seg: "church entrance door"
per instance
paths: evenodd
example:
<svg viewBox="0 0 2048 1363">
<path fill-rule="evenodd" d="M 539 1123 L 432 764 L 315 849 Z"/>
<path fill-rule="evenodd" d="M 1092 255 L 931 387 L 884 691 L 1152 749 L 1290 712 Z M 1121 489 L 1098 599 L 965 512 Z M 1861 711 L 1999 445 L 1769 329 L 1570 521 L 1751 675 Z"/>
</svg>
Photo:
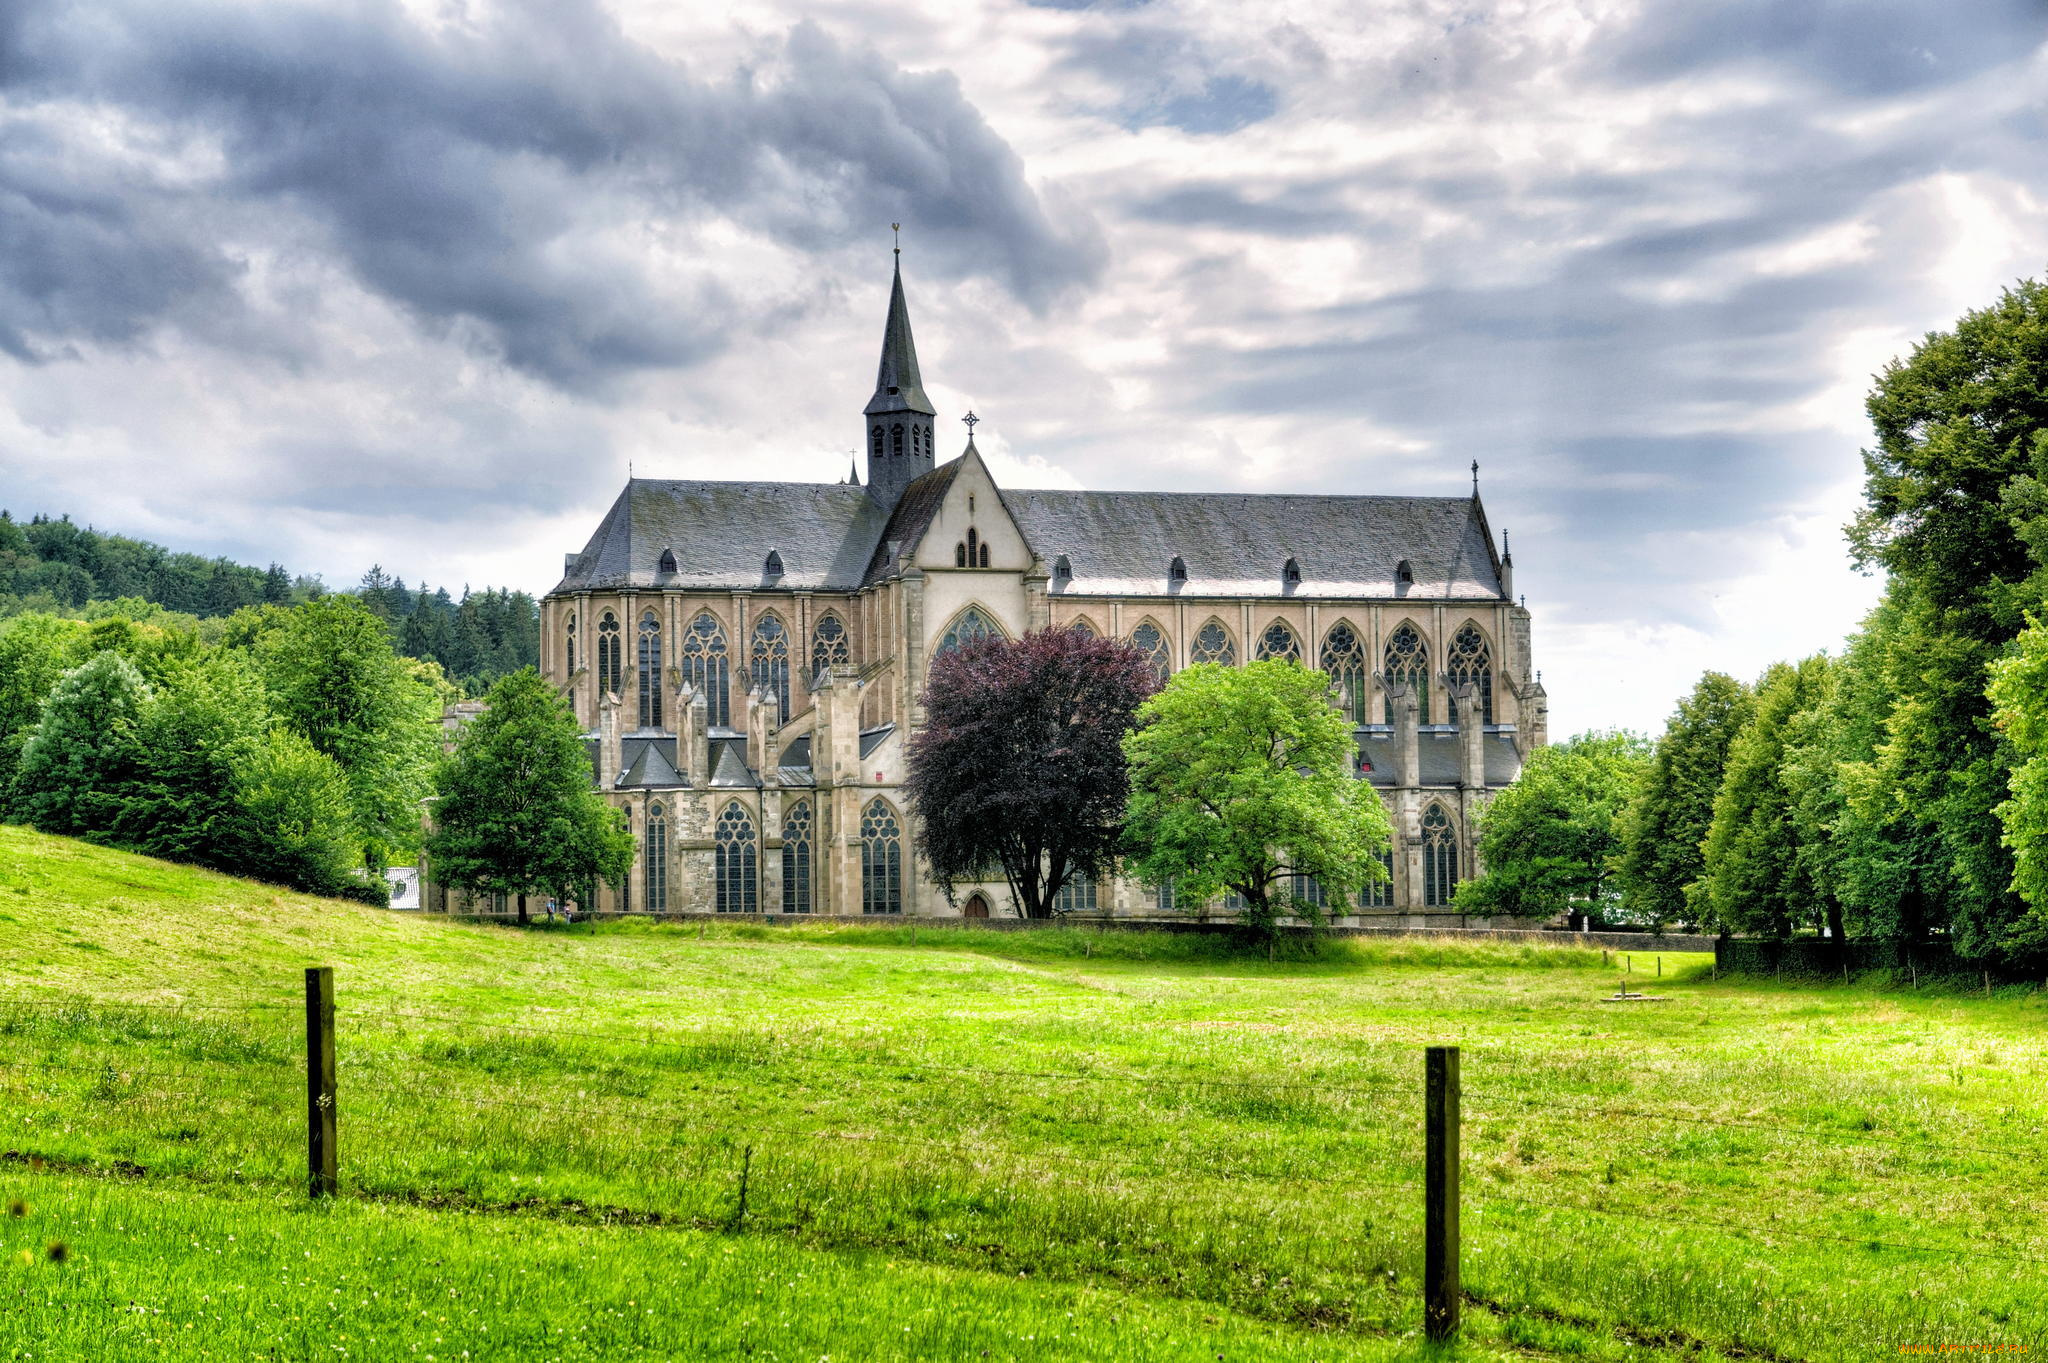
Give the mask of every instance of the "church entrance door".
<svg viewBox="0 0 2048 1363">
<path fill-rule="evenodd" d="M 982 894 L 978 892 L 970 896 L 964 907 L 963 913 L 966 918 L 986 919 L 990 917 L 990 910 L 988 902 Z"/>
</svg>

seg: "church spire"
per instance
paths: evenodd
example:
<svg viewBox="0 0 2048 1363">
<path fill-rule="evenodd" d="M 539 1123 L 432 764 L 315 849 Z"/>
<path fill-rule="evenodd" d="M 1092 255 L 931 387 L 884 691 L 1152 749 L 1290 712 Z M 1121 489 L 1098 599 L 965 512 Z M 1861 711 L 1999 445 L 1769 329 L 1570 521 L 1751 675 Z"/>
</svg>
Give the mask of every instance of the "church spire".
<svg viewBox="0 0 2048 1363">
<path fill-rule="evenodd" d="M 891 506 L 908 483 L 933 467 L 933 406 L 923 390 L 901 274 L 900 251 L 898 247 L 874 395 L 864 409 L 868 455 L 868 488 L 878 501 Z"/>
</svg>

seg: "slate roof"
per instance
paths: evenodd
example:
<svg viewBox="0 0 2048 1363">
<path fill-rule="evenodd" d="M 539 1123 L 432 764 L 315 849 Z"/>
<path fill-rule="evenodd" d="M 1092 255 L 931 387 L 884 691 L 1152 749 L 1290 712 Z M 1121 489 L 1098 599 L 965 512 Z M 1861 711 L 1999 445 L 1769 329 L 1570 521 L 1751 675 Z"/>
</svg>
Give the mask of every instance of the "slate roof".
<svg viewBox="0 0 2048 1363">
<path fill-rule="evenodd" d="M 630 479 L 583 550 L 569 566 L 554 592 L 638 588 L 854 590 L 861 586 L 871 553 L 881 540 L 886 514 L 864 488 L 840 484 Z M 762 570 L 769 550 L 780 552 L 784 570 L 782 577 L 768 580 Z M 670 575 L 657 572 L 663 549 L 673 549 L 679 570 Z"/>
<path fill-rule="evenodd" d="M 1050 583 L 1055 594 L 1229 596 L 1499 599 L 1500 571 L 1481 508 L 1472 498 L 1263 494 L 1004 490 L 1000 495 L 1031 546 L 1049 567 L 1066 556 L 1073 574 Z M 888 545 L 910 552 L 921 541 L 959 470 L 958 457 L 913 480 L 888 514 L 863 487 L 832 484 L 633 479 L 554 592 L 625 588 L 853 590 L 886 579 L 895 568 Z M 763 563 L 770 549 L 779 551 L 785 572 L 774 580 L 764 576 Z M 1182 557 L 1189 579 L 1177 588 L 1168 586 L 1169 564 Z M 1290 557 L 1300 565 L 1300 583 L 1283 584 L 1283 566 Z M 662 550 L 675 550 L 678 572 L 658 573 Z M 1414 581 L 1404 589 L 1396 580 L 1397 564 L 1408 561 Z"/>
<path fill-rule="evenodd" d="M 1003 490 L 1002 497 L 1027 539 L 1049 568 L 1064 554 L 1074 575 L 1050 584 L 1058 594 L 1159 595 L 1168 592 L 1169 564 L 1177 556 L 1185 561 L 1188 579 L 1175 593 L 1188 596 L 1395 597 L 1397 563 L 1408 560 L 1414 579 L 1406 594 L 1424 598 L 1499 599 L 1502 585 L 1482 513 L 1470 497 L 1433 497 Z M 1283 565 L 1291 557 L 1300 564 L 1301 582 L 1283 589 Z"/>
<path fill-rule="evenodd" d="M 1457 787 L 1460 776 L 1459 735 L 1447 726 L 1433 726 L 1418 734 L 1418 781 L 1422 787 Z M 1377 787 L 1392 787 L 1397 779 L 1399 752 L 1393 737 L 1383 730 L 1360 730 L 1357 736 L 1360 753 L 1372 766 L 1365 778 Z M 1498 788 L 1513 783 L 1523 765 L 1511 733 L 1491 732 L 1484 735 L 1482 746 L 1485 785 Z"/>
</svg>

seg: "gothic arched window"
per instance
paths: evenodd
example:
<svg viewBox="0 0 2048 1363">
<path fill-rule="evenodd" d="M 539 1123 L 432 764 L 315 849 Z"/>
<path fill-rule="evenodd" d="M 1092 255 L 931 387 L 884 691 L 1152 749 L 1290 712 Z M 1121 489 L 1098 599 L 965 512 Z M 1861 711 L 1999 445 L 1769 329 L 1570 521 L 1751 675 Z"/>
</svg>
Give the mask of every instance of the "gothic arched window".
<svg viewBox="0 0 2048 1363">
<path fill-rule="evenodd" d="M 1172 878 L 1166 878 L 1155 887 L 1155 903 L 1158 910 L 1163 913 L 1175 912 L 1177 904 L 1177 881 Z"/>
<path fill-rule="evenodd" d="M 1099 637 L 1098 632 L 1090 621 L 1083 616 L 1074 620 L 1069 626 L 1072 631 L 1090 638 Z"/>
<path fill-rule="evenodd" d="M 779 713 L 786 718 L 790 708 L 789 659 L 787 631 L 779 618 L 771 613 L 761 615 L 754 629 L 751 647 L 752 686 L 774 697 L 779 707 Z"/>
<path fill-rule="evenodd" d="M 1449 904 L 1457 881 L 1458 858 L 1454 828 L 1442 805 L 1433 803 L 1422 819 L 1423 902 L 1427 906 L 1441 906 Z"/>
<path fill-rule="evenodd" d="M 871 432 L 871 461 L 880 459 L 883 454 L 883 427 L 879 424 L 872 427 Z"/>
<path fill-rule="evenodd" d="M 863 913 L 868 914 L 900 914 L 902 910 L 902 851 L 900 829 L 895 814 L 883 800 L 876 798 L 865 807 L 860 824 L 860 843 Z"/>
<path fill-rule="evenodd" d="M 1327 896 L 1322 884 L 1314 875 L 1296 874 L 1291 877 L 1290 888 L 1293 898 L 1318 908 L 1327 907 Z"/>
<path fill-rule="evenodd" d="M 812 913 L 812 808 L 808 799 L 796 801 L 783 816 L 781 860 L 782 872 L 782 912 L 792 914 Z"/>
<path fill-rule="evenodd" d="M 680 669 L 684 680 L 698 693 L 706 698 L 708 725 L 730 727 L 730 667 L 726 638 L 717 619 L 707 612 L 699 614 L 685 632 L 680 651 Z"/>
<path fill-rule="evenodd" d="M 672 549 L 663 549 L 658 561 L 658 572 L 662 574 L 675 574 L 678 570 L 678 561 Z"/>
<path fill-rule="evenodd" d="M 1003 632 L 976 607 L 969 607 L 956 617 L 942 638 L 935 653 L 945 653 L 965 645 L 993 637 L 1001 637 Z"/>
<path fill-rule="evenodd" d="M 1331 678 L 1339 693 L 1339 704 L 1344 714 L 1356 724 L 1368 723 L 1368 692 L 1364 651 L 1356 633 L 1349 624 L 1341 621 L 1328 630 L 1320 653 L 1320 669 Z"/>
<path fill-rule="evenodd" d="M 577 621 L 574 611 L 567 614 L 565 625 L 565 642 L 566 672 L 572 678 L 577 668 Z"/>
<path fill-rule="evenodd" d="M 1368 881 L 1359 893 L 1358 902 L 1362 908 L 1392 907 L 1394 902 L 1393 871 L 1393 855 L 1391 849 L 1380 851 L 1378 858 L 1383 878 Z"/>
<path fill-rule="evenodd" d="M 757 850 L 753 823 L 740 803 L 732 802 L 720 814 L 715 828 L 716 874 L 716 911 L 722 913 L 751 913 L 757 911 Z"/>
<path fill-rule="evenodd" d="M 1235 664 L 1235 651 L 1234 644 L 1227 630 L 1219 621 L 1212 618 L 1197 632 L 1190 650 L 1190 663 L 1219 663 L 1227 666 Z"/>
<path fill-rule="evenodd" d="M 597 658 L 598 666 L 598 686 L 601 694 L 618 695 L 622 688 L 622 667 L 620 626 L 616 617 L 608 610 L 600 620 Z"/>
<path fill-rule="evenodd" d="M 963 568 L 968 566 L 967 547 L 964 541 L 956 543 L 955 562 L 956 567 Z"/>
<path fill-rule="evenodd" d="M 1079 869 L 1072 869 L 1058 893 L 1054 896 L 1053 911 L 1063 914 L 1093 910 L 1096 906 L 1095 885 L 1092 878 Z"/>
<path fill-rule="evenodd" d="M 658 618 L 650 610 L 641 619 L 638 638 L 638 670 L 639 722 L 641 728 L 660 728 L 663 720 L 661 627 Z"/>
<path fill-rule="evenodd" d="M 1412 624 L 1402 624 L 1388 640 L 1384 654 L 1383 675 L 1390 686 L 1405 682 L 1412 688 L 1419 704 L 1419 722 L 1428 724 L 1430 715 L 1428 700 L 1428 649 Z M 1386 702 L 1386 722 L 1390 724 L 1394 721 L 1393 699 L 1389 696 Z"/>
<path fill-rule="evenodd" d="M 891 426 L 891 457 L 901 457 L 904 453 L 904 439 L 905 429 L 903 425 L 899 423 Z"/>
<path fill-rule="evenodd" d="M 1257 657 L 1262 660 L 1283 659 L 1301 662 L 1301 650 L 1299 641 L 1293 630 L 1284 622 L 1276 620 L 1269 625 L 1261 636 L 1257 650 Z"/>
<path fill-rule="evenodd" d="M 657 802 L 650 806 L 644 830 L 644 899 L 646 910 L 651 913 L 659 913 L 667 910 L 668 826 L 665 807 Z"/>
<path fill-rule="evenodd" d="M 1166 640 L 1160 629 L 1150 619 L 1140 623 L 1133 631 L 1130 637 L 1130 645 L 1146 657 L 1158 681 L 1163 686 L 1171 672 L 1169 652 Z"/>
<path fill-rule="evenodd" d="M 1476 626 L 1468 622 L 1457 631 L 1447 652 L 1445 671 L 1448 680 L 1453 684 L 1468 684 L 1476 687 L 1482 715 L 1481 724 L 1490 725 L 1494 722 L 1493 685 L 1489 644 Z"/>
<path fill-rule="evenodd" d="M 813 686 L 828 666 L 850 663 L 850 652 L 845 625 L 836 615 L 828 612 L 819 618 L 814 628 L 811 652 Z"/>
</svg>

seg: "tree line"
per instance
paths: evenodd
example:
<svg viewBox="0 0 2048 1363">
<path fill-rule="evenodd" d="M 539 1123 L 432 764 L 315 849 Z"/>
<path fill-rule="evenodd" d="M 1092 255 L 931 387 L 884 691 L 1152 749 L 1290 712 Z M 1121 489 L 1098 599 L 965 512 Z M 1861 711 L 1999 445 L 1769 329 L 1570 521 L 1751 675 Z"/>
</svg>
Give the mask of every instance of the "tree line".
<svg viewBox="0 0 2048 1363">
<path fill-rule="evenodd" d="M 0 621 L 30 613 L 91 620 L 113 616 L 150 618 L 191 628 L 210 642 L 219 638 L 220 623 L 241 610 L 267 605 L 294 605 L 331 594 L 318 576 L 293 575 L 275 561 L 261 569 L 219 558 L 172 551 L 155 543 L 80 526 L 66 517 L 35 516 L 23 523 L 0 509 Z M 531 594 L 505 589 L 413 588 L 375 564 L 352 592 L 384 627 L 398 654 L 434 663 L 469 696 L 481 695 L 499 678 L 539 661 L 539 609 Z"/>
<path fill-rule="evenodd" d="M 1777 938 L 1803 932 L 1904 941 L 1946 938 L 1963 958 L 2020 966 L 2048 961 L 2048 286 L 2025 280 L 1885 367 L 1867 402 L 1877 442 L 1864 452 L 1865 502 L 1846 533 L 1854 562 L 1885 577 L 1884 598 L 1840 649 L 1773 665 L 1752 682 L 1708 671 L 1653 743 L 1624 733 L 1585 735 L 1534 755 L 1521 780 L 1486 811 L 1479 846 L 1488 874 L 1460 890 L 1461 904 L 1479 910 L 1542 915 L 1576 907 L 1654 925 L 1677 923 Z"/>
</svg>

